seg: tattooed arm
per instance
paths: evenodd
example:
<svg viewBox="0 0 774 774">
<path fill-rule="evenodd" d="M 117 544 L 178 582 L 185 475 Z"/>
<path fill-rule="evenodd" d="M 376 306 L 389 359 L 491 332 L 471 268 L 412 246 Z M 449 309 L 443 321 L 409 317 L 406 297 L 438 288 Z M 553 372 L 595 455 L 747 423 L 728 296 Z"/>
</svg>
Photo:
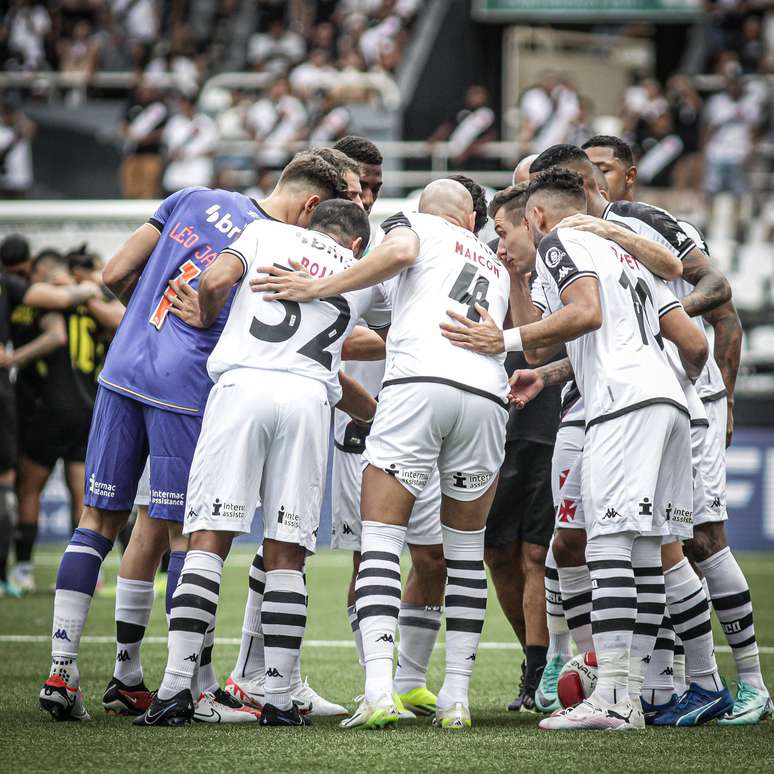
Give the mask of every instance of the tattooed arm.
<svg viewBox="0 0 774 774">
<path fill-rule="evenodd" d="M 727 391 L 728 415 L 726 434 L 726 446 L 730 445 L 734 426 L 733 412 L 735 383 L 739 366 L 742 341 L 742 327 L 734 305 L 730 301 L 704 315 L 705 319 L 712 325 L 715 334 L 714 347 L 714 356 L 722 375 L 723 381 Z"/>
<path fill-rule="evenodd" d="M 511 389 L 510 396 L 510 401 L 520 409 L 536 397 L 542 390 L 546 386 L 563 384 L 574 377 L 574 373 L 568 357 L 557 361 L 549 363 L 533 369 L 524 369 L 515 371 L 509 380 Z"/>
<path fill-rule="evenodd" d="M 709 258 L 696 247 L 683 259 L 683 278 L 694 286 L 694 290 L 681 300 L 685 312 L 692 317 L 702 315 L 725 304 L 731 300 L 731 287 L 724 275 L 711 264 Z"/>
</svg>

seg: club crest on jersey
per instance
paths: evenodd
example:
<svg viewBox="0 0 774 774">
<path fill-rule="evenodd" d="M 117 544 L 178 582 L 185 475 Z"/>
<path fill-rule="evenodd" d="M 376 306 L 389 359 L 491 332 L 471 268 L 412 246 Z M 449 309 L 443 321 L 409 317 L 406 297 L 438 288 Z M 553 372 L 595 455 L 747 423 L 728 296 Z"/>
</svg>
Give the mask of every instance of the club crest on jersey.
<svg viewBox="0 0 774 774">
<path fill-rule="evenodd" d="M 550 268 L 555 268 L 562 260 L 566 254 L 561 248 L 554 246 L 547 251 L 544 260 L 546 265 Z"/>
</svg>

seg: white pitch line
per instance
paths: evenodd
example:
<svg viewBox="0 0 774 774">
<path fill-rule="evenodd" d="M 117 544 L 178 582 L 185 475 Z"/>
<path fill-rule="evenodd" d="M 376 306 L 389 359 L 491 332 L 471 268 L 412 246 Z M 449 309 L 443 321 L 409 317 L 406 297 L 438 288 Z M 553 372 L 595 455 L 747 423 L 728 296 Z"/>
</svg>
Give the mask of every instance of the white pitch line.
<svg viewBox="0 0 774 774">
<path fill-rule="evenodd" d="M 0 643 L 50 643 L 50 636 L 44 635 L 0 635 Z M 355 648 L 354 642 L 350 640 L 305 640 L 303 646 L 309 648 Z M 484 650 L 522 650 L 518 644 L 507 642 L 481 642 L 478 648 Z M 116 639 L 112 636 L 100 636 L 90 635 L 81 637 L 81 643 L 100 644 L 114 644 Z M 143 643 L 153 645 L 167 645 L 167 637 L 150 636 L 144 638 Z M 217 637 L 215 641 L 216 645 L 240 645 L 240 638 Z M 774 646 L 759 646 L 760 653 L 767 655 L 774 655 Z M 715 651 L 729 654 L 732 650 L 727 646 L 716 646 Z M 438 641 L 438 645 L 444 648 L 444 642 Z"/>
</svg>

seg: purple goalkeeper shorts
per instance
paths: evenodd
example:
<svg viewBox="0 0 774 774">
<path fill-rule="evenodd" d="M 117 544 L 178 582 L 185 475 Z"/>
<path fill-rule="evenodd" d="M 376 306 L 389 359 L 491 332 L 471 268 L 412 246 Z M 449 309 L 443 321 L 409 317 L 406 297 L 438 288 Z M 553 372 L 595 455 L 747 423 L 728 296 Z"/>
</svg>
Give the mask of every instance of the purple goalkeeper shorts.
<svg viewBox="0 0 774 774">
<path fill-rule="evenodd" d="M 88 441 L 85 469 L 85 506 L 112 511 L 131 511 L 139 482 L 146 458 L 150 454 L 150 490 L 149 517 L 182 522 L 189 472 L 202 421 L 202 416 L 182 414 L 154 407 L 99 386 Z"/>
</svg>

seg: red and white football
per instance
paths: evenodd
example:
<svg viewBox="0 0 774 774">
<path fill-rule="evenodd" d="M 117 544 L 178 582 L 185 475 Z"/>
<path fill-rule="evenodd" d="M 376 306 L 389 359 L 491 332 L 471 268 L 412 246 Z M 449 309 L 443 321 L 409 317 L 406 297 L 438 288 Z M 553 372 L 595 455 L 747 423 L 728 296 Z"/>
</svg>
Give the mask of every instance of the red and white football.
<svg viewBox="0 0 774 774">
<path fill-rule="evenodd" d="M 558 698 L 564 708 L 575 706 L 591 695 L 596 687 L 598 673 L 596 655 L 594 651 L 589 651 L 572 657 L 562 668 L 557 685 Z"/>
</svg>

